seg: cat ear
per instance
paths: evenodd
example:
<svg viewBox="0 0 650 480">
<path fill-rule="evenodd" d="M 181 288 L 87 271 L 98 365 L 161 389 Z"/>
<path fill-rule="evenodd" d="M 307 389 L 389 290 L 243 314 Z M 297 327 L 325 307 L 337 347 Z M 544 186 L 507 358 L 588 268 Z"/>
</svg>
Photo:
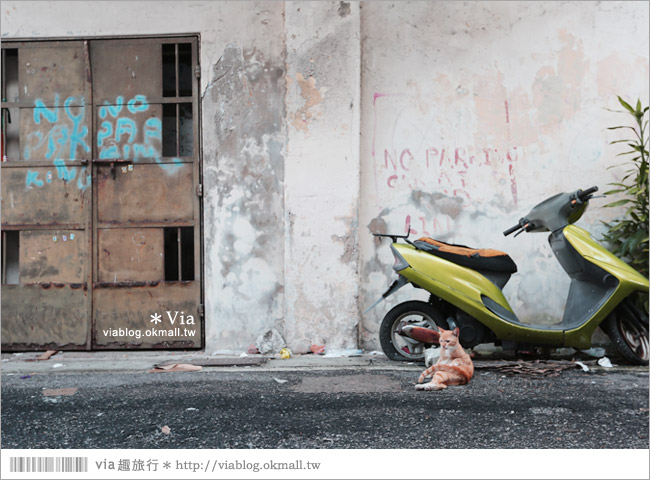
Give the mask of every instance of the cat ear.
<svg viewBox="0 0 650 480">
<path fill-rule="evenodd" d="M 458 337 L 459 335 L 459 329 L 457 326 L 453 331 L 453 333 L 452 331 L 453 336 Z"/>
</svg>

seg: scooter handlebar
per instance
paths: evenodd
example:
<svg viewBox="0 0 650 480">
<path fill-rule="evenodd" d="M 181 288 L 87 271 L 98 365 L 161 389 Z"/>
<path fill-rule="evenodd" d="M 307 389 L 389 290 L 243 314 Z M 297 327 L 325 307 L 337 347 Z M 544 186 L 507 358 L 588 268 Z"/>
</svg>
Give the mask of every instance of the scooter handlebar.
<svg viewBox="0 0 650 480">
<path fill-rule="evenodd" d="M 580 201 L 584 202 L 584 201 L 589 199 L 594 192 L 598 191 L 598 187 L 596 185 L 585 190 L 580 191 L 577 195 L 580 200 Z"/>
<path fill-rule="evenodd" d="M 503 236 L 507 236 L 522 228 L 523 228 L 519 222 L 518 224 L 510 228 L 503 232 Z"/>
</svg>

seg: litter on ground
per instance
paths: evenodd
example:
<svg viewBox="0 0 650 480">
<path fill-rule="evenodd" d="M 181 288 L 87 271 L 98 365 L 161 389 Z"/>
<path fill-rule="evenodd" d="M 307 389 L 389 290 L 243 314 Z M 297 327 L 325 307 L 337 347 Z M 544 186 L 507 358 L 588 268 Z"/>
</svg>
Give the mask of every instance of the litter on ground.
<svg viewBox="0 0 650 480">
<path fill-rule="evenodd" d="M 612 368 L 613 366 L 611 362 L 608 357 L 603 357 L 599 359 L 597 363 L 601 366 L 605 368 Z"/>
<path fill-rule="evenodd" d="M 537 360 L 533 361 L 524 361 L 492 363 L 484 365 L 479 364 L 475 364 L 475 370 L 494 370 L 511 375 L 521 375 L 529 377 L 552 377 L 559 376 L 561 371 L 575 368 L 576 363 L 569 361 L 548 361 Z"/>
<path fill-rule="evenodd" d="M 584 372 L 588 372 L 590 371 L 589 367 L 582 362 L 578 361 L 576 361 L 575 364 L 581 367 Z"/>
<path fill-rule="evenodd" d="M 172 363 L 174 364 L 158 365 L 154 365 L 153 369 L 149 370 L 149 373 L 170 372 L 189 372 L 198 371 L 202 370 L 202 367 L 197 365 L 178 363 Z"/>
</svg>

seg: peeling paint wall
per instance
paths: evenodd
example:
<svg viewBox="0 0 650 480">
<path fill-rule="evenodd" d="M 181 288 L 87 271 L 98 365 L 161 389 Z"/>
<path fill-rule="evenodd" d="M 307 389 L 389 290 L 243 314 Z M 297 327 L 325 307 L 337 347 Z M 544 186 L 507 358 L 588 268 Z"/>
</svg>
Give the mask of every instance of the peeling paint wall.
<svg viewBox="0 0 650 480">
<path fill-rule="evenodd" d="M 287 96 L 288 142 L 285 172 L 285 218 L 286 238 L 285 259 L 286 311 L 284 325 L 288 344 L 294 351 L 307 352 L 311 344 L 324 344 L 333 348 L 356 348 L 359 316 L 357 304 L 357 293 L 359 289 L 358 264 L 358 212 L 360 171 L 359 158 L 359 4 L 343 2 L 287 2 L 285 11 L 287 51 Z"/>
<path fill-rule="evenodd" d="M 548 246 L 545 234 L 503 238 L 502 233 L 538 202 L 554 193 L 597 185 L 606 189 L 606 184 L 621 177 L 621 169 L 607 170 L 618 151 L 606 143 L 615 137 L 606 129 L 622 120 L 603 108 L 617 108 L 616 95 L 648 102 L 648 4 L 626 2 L 419 2 L 399 3 L 373 2 L 362 5 L 362 143 L 361 278 L 366 280 L 360 299 L 362 308 L 372 302 L 394 277 L 387 239 L 381 243 L 371 238 L 370 231 L 405 233 L 409 222 L 415 236 L 432 236 L 444 241 L 508 251 L 520 269 L 503 291 L 517 314 L 524 322 L 555 323 L 561 319 L 569 283 Z M 381 317 L 391 305 L 408 298 L 427 298 L 421 292 L 403 289 L 386 305 L 363 318 L 362 344 L 368 348 L 378 348 L 377 333 Z M 595 200 L 580 224 L 597 234 L 603 231 L 600 221 L 621 213 L 602 208 L 603 200 Z"/>
<path fill-rule="evenodd" d="M 262 50 L 229 44 L 214 66 L 214 80 L 205 91 L 203 115 L 204 136 L 216 140 L 204 146 L 204 182 L 206 195 L 204 203 L 206 299 L 206 311 L 210 313 L 211 321 L 206 323 L 206 340 L 218 349 L 243 348 L 254 341 L 256 336 L 275 325 L 283 316 L 284 283 L 283 278 L 283 220 L 284 148 L 284 64 L 282 59 Z M 249 332 L 247 339 L 243 332 Z"/>
<path fill-rule="evenodd" d="M 89 36 L 199 34 L 200 38 L 206 351 L 241 351 L 267 330 L 276 328 L 295 352 L 306 352 L 313 343 L 339 348 L 378 349 L 377 330 L 383 314 L 399 300 L 422 297 L 422 293 L 404 288 L 387 304 L 361 315 L 393 279 L 388 243 L 373 239 L 370 232 L 405 232 L 409 222 L 416 235 L 429 235 L 447 241 L 508 251 L 519 265 L 519 272 L 504 290 L 517 314 L 525 321 L 555 322 L 560 318 L 569 282 L 553 258 L 543 234 L 504 238 L 501 232 L 529 210 L 531 206 L 552 193 L 613 181 L 621 177 L 622 169 L 608 170 L 619 150 L 607 144 L 616 134 L 604 129 L 621 119 L 603 108 L 616 108 L 616 94 L 648 102 L 648 3 L 638 2 L 167 2 L 4 2 L 0 7 L 3 39 Z M 601 233 L 600 221 L 621 213 L 594 204 L 580 224 Z"/>
</svg>

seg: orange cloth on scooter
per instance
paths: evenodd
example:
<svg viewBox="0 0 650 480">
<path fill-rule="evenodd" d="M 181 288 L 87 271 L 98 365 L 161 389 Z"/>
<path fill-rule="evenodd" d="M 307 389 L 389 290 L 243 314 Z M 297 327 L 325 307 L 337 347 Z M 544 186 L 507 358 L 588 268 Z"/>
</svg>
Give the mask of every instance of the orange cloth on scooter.
<svg viewBox="0 0 650 480">
<path fill-rule="evenodd" d="M 439 247 L 440 251 L 469 257 L 476 255 L 483 257 L 507 256 L 508 255 L 504 252 L 492 249 L 478 249 L 462 246 L 447 244 L 428 237 L 423 237 L 417 240 Z"/>
</svg>

